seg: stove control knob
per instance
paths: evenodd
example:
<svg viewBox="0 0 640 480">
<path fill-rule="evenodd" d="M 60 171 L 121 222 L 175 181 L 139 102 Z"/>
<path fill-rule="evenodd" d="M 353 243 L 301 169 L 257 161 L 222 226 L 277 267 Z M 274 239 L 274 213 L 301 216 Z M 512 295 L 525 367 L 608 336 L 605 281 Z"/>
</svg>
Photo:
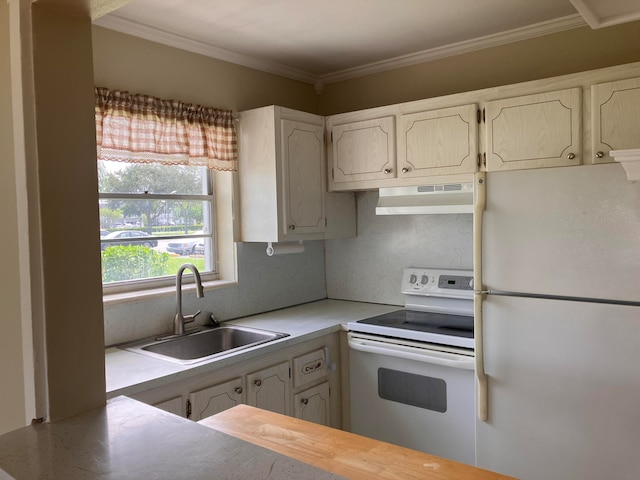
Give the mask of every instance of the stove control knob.
<svg viewBox="0 0 640 480">
<path fill-rule="evenodd" d="M 422 275 L 421 279 L 421 283 L 422 285 L 426 285 L 428 282 L 429 277 L 426 275 Z"/>
<path fill-rule="evenodd" d="M 417 276 L 415 274 L 411 274 L 409 279 L 409 283 L 411 284 L 415 284 L 417 281 Z"/>
</svg>

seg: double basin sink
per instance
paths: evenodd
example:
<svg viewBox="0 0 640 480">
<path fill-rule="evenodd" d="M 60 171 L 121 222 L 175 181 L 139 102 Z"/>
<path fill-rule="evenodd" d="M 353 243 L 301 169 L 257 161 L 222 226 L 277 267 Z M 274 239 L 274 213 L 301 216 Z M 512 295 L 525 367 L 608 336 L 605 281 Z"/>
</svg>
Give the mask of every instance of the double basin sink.
<svg viewBox="0 0 640 480">
<path fill-rule="evenodd" d="M 119 347 L 125 350 L 160 359 L 184 365 L 192 364 L 226 355 L 258 345 L 286 337 L 288 334 L 257 329 L 234 325 L 203 329 L 195 333 L 154 341 L 139 342 Z"/>
</svg>

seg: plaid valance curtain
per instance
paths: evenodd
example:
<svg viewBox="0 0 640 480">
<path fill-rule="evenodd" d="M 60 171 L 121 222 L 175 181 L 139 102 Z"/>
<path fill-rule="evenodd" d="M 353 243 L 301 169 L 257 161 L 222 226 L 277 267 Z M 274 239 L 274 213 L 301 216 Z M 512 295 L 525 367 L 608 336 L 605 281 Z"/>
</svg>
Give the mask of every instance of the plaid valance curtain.
<svg viewBox="0 0 640 480">
<path fill-rule="evenodd" d="M 232 111 L 218 109 L 185 103 L 175 100 L 164 100 L 150 96 L 96 87 L 95 92 L 96 101 L 95 112 L 98 160 L 103 160 L 140 163 L 157 163 L 205 166 L 210 169 L 222 171 L 237 171 L 237 142 Z"/>
</svg>

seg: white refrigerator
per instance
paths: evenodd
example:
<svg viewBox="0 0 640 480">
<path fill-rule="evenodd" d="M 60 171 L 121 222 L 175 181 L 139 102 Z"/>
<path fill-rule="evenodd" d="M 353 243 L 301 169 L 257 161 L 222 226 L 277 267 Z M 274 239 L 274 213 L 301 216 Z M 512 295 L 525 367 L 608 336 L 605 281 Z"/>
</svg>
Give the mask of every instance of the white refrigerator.
<svg viewBox="0 0 640 480">
<path fill-rule="evenodd" d="M 475 237 L 477 251 L 481 251 L 482 300 L 481 360 L 487 380 L 486 420 L 476 420 L 476 457 L 478 466 L 527 480 L 636 480 L 640 478 L 640 183 L 629 183 L 620 164 L 490 173 L 486 177 L 486 201 L 481 236 Z"/>
</svg>

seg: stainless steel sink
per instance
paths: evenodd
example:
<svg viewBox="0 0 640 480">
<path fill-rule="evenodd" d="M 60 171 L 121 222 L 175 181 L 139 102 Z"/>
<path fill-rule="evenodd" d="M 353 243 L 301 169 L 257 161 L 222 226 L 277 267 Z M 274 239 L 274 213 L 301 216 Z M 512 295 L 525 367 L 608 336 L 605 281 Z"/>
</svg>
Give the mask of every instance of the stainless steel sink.
<svg viewBox="0 0 640 480">
<path fill-rule="evenodd" d="M 159 341 L 144 342 L 122 346 L 125 350 L 185 365 L 199 362 L 211 359 L 288 336 L 288 334 L 232 325 L 213 328 L 182 336 Z"/>
</svg>

